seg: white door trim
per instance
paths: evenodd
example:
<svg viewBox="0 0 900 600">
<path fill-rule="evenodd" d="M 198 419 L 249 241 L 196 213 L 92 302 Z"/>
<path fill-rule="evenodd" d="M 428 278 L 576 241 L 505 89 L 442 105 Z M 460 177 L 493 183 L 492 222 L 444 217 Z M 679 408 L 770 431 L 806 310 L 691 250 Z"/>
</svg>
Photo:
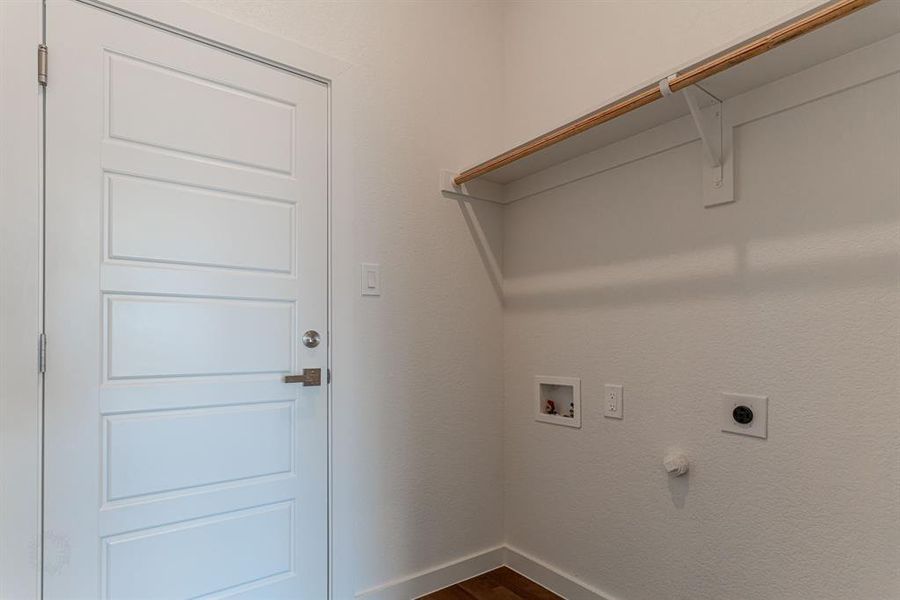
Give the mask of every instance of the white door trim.
<svg viewBox="0 0 900 600">
<path fill-rule="evenodd" d="M 39 1 L 0 2 L 0 483 L 0 598 L 40 598 L 40 583 L 38 535 L 41 528 L 41 399 L 42 379 L 38 371 L 37 339 L 42 327 L 42 118 L 43 95 L 36 80 L 36 52 L 42 37 L 42 11 Z"/>
<path fill-rule="evenodd" d="M 37 369 L 37 337 L 42 328 L 42 218 L 42 94 L 36 80 L 36 51 L 43 38 L 42 3 L 29 0 L 0 3 L 0 151 L 0 357 L 0 482 L 0 598 L 40 598 L 41 466 L 41 378 Z M 343 381 L 329 390 L 329 548 L 333 554 L 332 509 L 333 404 L 351 388 L 348 345 L 335 342 L 334 321 L 341 321 L 340 338 L 353 339 L 352 299 L 340 296 L 353 288 L 335 280 L 334 269 L 351 272 L 352 244 L 335 242 L 351 239 L 352 209 L 349 187 L 335 186 L 335 173 L 346 174 L 352 172 L 349 162 L 334 159 L 350 153 L 334 151 L 350 141 L 345 132 L 335 137 L 334 131 L 348 132 L 349 120 L 343 111 L 334 111 L 335 100 L 341 98 L 351 64 L 180 1 L 136 0 L 78 0 L 327 84 L 329 89 L 329 283 L 331 345 L 329 366 L 340 365 Z M 329 559 L 329 589 L 333 588 L 332 563 Z"/>
<path fill-rule="evenodd" d="M 350 68 L 349 63 L 323 54 L 286 39 L 270 34 L 180 1 L 161 2 L 157 0 L 78 0 L 113 12 L 134 18 L 147 23 L 272 65 L 328 83 L 332 82 Z"/>
</svg>

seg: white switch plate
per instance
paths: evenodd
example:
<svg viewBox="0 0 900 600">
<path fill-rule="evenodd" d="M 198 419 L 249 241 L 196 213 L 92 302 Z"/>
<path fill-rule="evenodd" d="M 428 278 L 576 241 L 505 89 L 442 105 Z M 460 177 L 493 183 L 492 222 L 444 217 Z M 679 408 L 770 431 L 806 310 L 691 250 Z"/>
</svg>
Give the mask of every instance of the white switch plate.
<svg viewBox="0 0 900 600">
<path fill-rule="evenodd" d="M 604 416 L 610 418 L 623 419 L 623 385 L 606 384 L 604 388 Z"/>
<path fill-rule="evenodd" d="M 380 268 L 378 264 L 366 263 L 361 263 L 361 294 L 364 296 L 380 296 Z"/>
<path fill-rule="evenodd" d="M 722 431 L 767 439 L 767 419 L 768 397 L 752 395 L 726 393 L 722 392 L 721 407 Z M 733 412 L 739 406 L 746 406 L 753 412 L 753 420 L 746 424 L 739 423 L 734 419 Z"/>
</svg>

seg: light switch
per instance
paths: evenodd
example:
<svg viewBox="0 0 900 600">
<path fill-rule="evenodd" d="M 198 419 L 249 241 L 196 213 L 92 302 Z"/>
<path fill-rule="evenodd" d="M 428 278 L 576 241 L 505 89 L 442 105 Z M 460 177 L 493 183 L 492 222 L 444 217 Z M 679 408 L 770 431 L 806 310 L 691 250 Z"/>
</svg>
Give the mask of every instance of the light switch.
<svg viewBox="0 0 900 600">
<path fill-rule="evenodd" d="M 380 269 L 378 264 L 364 263 L 361 266 L 361 294 L 364 296 L 380 296 Z"/>
<path fill-rule="evenodd" d="M 604 390 L 604 416 L 610 418 L 623 419 L 623 385 L 606 384 Z"/>
</svg>

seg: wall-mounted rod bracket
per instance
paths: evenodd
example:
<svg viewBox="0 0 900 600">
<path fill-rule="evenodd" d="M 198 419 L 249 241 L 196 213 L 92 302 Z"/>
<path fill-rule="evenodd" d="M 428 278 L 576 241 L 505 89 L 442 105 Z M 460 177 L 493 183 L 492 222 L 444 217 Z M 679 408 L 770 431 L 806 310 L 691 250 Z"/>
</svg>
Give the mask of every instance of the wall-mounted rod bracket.
<svg viewBox="0 0 900 600">
<path fill-rule="evenodd" d="M 697 131 L 702 145 L 705 163 L 703 170 L 703 188 L 704 206 L 709 207 L 734 201 L 733 184 L 733 162 L 731 154 L 731 129 L 726 120 L 725 103 L 698 85 L 691 85 L 682 89 L 680 93 L 684 98 Z M 669 85 L 674 75 L 659 81 L 660 91 L 664 97 L 674 94 Z"/>
<path fill-rule="evenodd" d="M 710 166 L 721 170 L 723 162 L 723 155 L 722 132 L 723 128 L 722 113 L 723 103 L 697 85 L 686 87 L 682 92 L 688 106 L 695 125 L 698 131 L 706 158 Z M 701 109 L 701 102 L 709 103 L 708 107 Z M 718 181 L 721 183 L 721 176 Z"/>
<path fill-rule="evenodd" d="M 503 277 L 499 251 L 500 247 L 496 233 L 492 237 L 488 232 L 492 230 L 487 228 L 480 217 L 486 214 L 499 215 L 494 208 L 470 201 L 474 199 L 496 204 L 503 204 L 505 199 L 502 185 L 484 180 L 478 180 L 462 184 L 455 184 L 454 179 L 459 174 L 449 170 L 441 170 L 439 191 L 443 197 L 455 199 L 461 210 L 496 293 L 501 302 L 503 301 Z"/>
<path fill-rule="evenodd" d="M 474 181 L 462 184 L 455 184 L 454 179 L 459 173 L 449 170 L 441 170 L 439 188 L 443 196 L 459 199 L 469 200 L 473 199 L 502 204 L 504 203 L 504 195 L 502 185 L 492 182 L 486 180 Z"/>
</svg>

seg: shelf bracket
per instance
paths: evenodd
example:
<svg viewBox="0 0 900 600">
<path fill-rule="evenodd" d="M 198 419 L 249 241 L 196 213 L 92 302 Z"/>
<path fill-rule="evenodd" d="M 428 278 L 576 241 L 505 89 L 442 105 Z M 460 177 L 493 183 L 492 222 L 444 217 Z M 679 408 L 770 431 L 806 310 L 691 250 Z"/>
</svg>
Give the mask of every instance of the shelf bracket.
<svg viewBox="0 0 900 600">
<path fill-rule="evenodd" d="M 723 163 L 722 125 L 722 102 L 698 86 L 689 86 L 682 92 L 690 111 L 692 118 L 700 136 L 705 156 L 710 167 L 717 169 L 719 173 L 716 182 L 721 183 L 721 171 Z M 700 101 L 712 102 L 707 109 L 701 109 Z"/>
<path fill-rule="evenodd" d="M 733 202 L 734 198 L 733 164 L 732 155 L 732 127 L 727 123 L 725 103 L 697 85 L 691 85 L 681 91 L 688 107 L 702 145 L 704 155 L 703 178 L 703 199 L 705 208 Z M 664 97 L 673 94 L 668 84 L 671 77 L 659 81 L 660 90 Z"/>
<path fill-rule="evenodd" d="M 499 184 L 488 181 L 473 181 L 460 185 L 455 184 L 454 180 L 458 173 L 448 170 L 442 170 L 440 174 L 440 191 L 443 197 L 455 199 L 458 204 L 485 266 L 491 282 L 499 299 L 503 302 L 503 279 L 501 263 L 499 259 L 500 244 L 496 243 L 499 238 L 494 237 L 495 244 L 491 244 L 492 238 L 485 228 L 478 214 L 488 207 L 470 201 L 474 199 L 500 205 L 504 204 L 503 187 Z"/>
</svg>

